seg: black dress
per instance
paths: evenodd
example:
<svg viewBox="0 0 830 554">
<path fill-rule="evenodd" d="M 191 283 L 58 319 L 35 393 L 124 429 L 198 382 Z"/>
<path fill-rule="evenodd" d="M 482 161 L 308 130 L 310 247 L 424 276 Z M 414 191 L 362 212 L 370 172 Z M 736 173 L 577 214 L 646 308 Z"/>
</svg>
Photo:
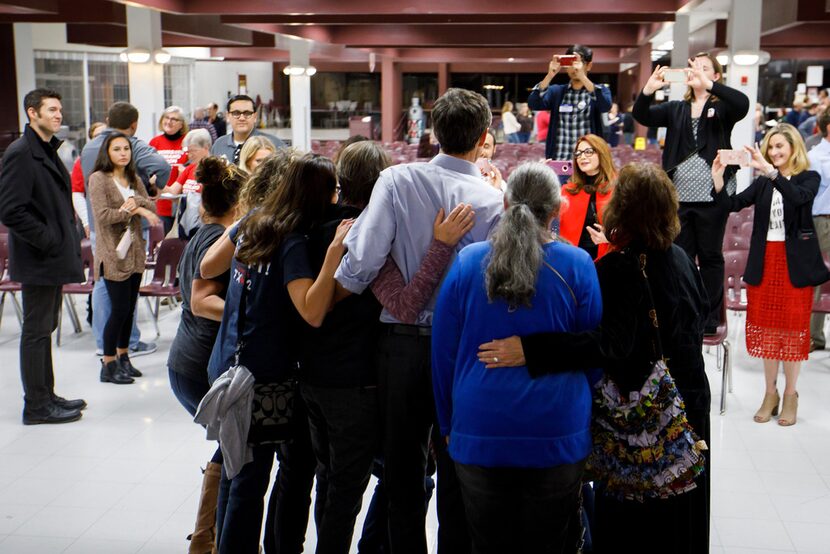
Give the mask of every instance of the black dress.
<svg viewBox="0 0 830 554">
<path fill-rule="evenodd" d="M 688 420 L 697 434 L 710 445 L 710 393 L 702 353 L 703 328 L 708 310 L 704 287 L 696 267 L 682 249 L 675 245 L 665 251 L 646 250 L 632 245 L 624 252 L 611 252 L 596 262 L 603 300 L 603 315 L 601 324 L 596 330 L 582 333 L 546 333 L 523 337 L 522 342 L 529 372 L 535 376 L 566 370 L 601 368 L 614 380 L 622 391 L 639 390 L 654 364 L 648 314 L 649 300 L 636 257 L 641 251 L 647 254 L 647 272 L 660 327 L 662 346 L 670 371 L 685 402 Z M 705 471 L 697 478 L 697 488 L 690 492 L 664 500 L 620 501 L 602 493 L 602 485 L 598 484 L 592 536 L 595 553 L 621 552 L 624 545 L 655 552 L 699 554 L 709 552 L 709 507 L 711 451 L 707 451 Z"/>
</svg>

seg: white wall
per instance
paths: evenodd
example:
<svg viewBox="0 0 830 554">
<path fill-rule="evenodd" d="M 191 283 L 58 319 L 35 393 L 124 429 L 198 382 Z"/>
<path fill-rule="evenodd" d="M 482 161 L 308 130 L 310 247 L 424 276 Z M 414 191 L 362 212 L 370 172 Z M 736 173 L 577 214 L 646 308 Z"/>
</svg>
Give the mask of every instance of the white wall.
<svg viewBox="0 0 830 554">
<path fill-rule="evenodd" d="M 231 95 L 238 94 L 238 74 L 246 75 L 247 81 L 247 94 L 255 99 L 258 94 L 265 104 L 273 98 L 272 84 L 273 80 L 273 66 L 272 62 L 208 61 L 196 61 L 195 68 L 195 81 L 194 100 L 196 106 L 205 106 L 212 101 L 220 105 L 220 110 L 225 111 L 225 104 L 229 90 Z"/>
</svg>

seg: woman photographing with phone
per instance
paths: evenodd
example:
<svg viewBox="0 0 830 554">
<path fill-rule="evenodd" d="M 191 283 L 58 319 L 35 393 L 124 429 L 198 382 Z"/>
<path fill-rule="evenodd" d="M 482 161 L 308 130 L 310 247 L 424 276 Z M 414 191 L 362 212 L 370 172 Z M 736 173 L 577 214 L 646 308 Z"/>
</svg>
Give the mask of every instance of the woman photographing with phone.
<svg viewBox="0 0 830 554">
<path fill-rule="evenodd" d="M 146 246 L 142 235 L 140 218 L 145 218 L 152 226 L 160 223 L 154 204 L 149 198 L 142 182 L 137 176 L 129 139 L 124 133 L 112 132 L 104 141 L 89 180 L 89 192 L 97 238 L 95 245 L 95 279 L 102 277 L 112 303 L 112 310 L 104 328 L 103 337 L 103 354 L 100 381 L 118 384 L 129 384 L 142 374 L 132 366 L 128 354 L 129 340 L 138 291 L 146 259 Z"/>
<path fill-rule="evenodd" d="M 701 52 L 689 60 L 690 67 L 685 69 L 688 87 L 684 99 L 653 105 L 654 93 L 667 84 L 666 73 L 674 70 L 657 66 L 634 104 L 633 116 L 640 124 L 652 127 L 666 127 L 667 131 L 662 158 L 663 167 L 673 181 L 678 193 L 681 230 L 676 241 L 698 265 L 710 302 L 710 309 L 706 326 L 706 333 L 714 332 L 720 319 L 723 296 L 723 277 L 724 265 L 722 245 L 728 213 L 711 199 L 712 179 L 710 169 L 719 149 L 731 149 L 730 138 L 734 125 L 749 112 L 749 100 L 743 93 L 722 84 L 723 67 L 711 54 Z M 736 186 L 734 176 L 737 168 L 729 166 L 724 176 L 728 193 L 734 194 Z"/>
<path fill-rule="evenodd" d="M 813 200 L 819 188 L 820 178 L 818 173 L 808 170 L 809 165 L 803 141 L 796 128 L 788 124 L 780 124 L 767 134 L 760 148 L 744 148 L 751 156 L 750 166 L 760 174 L 746 190 L 732 197 L 724 191 L 726 168 L 719 156 L 713 161 L 712 172 L 716 202 L 734 212 L 755 204 L 754 222 L 747 265 L 743 278 L 747 285 L 747 310 L 746 333 L 747 351 L 751 356 L 763 358 L 766 387 L 765 395 L 761 406 L 754 416 L 754 422 L 765 423 L 778 413 L 781 400 L 777 388 L 778 367 L 782 363 L 785 377 L 785 389 L 778 425 L 790 426 L 796 423 L 798 403 L 797 382 L 802 361 L 807 360 L 810 343 L 810 319 L 813 301 L 813 287 L 826 282 L 830 276 L 822 258 L 811 214 Z"/>
</svg>

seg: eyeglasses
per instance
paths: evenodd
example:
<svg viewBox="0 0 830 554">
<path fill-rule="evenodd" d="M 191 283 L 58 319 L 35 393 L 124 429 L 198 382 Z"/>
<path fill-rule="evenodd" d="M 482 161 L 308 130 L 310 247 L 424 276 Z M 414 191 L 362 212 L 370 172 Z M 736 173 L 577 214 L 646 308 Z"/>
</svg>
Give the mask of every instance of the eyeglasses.
<svg viewBox="0 0 830 554">
<path fill-rule="evenodd" d="M 169 116 L 165 116 L 164 118 L 163 116 L 163 121 L 182 122 L 183 122 L 183 120 L 175 117 Z"/>
<path fill-rule="evenodd" d="M 587 157 L 593 156 L 596 152 L 594 149 L 590 147 L 582 150 L 576 150 L 573 155 L 575 160 L 578 160 L 581 156 L 585 155 Z"/>
<path fill-rule="evenodd" d="M 243 118 L 246 119 L 251 118 L 254 114 L 256 112 L 250 111 L 241 111 L 235 110 L 228 113 L 234 118 L 237 119 Z"/>
</svg>

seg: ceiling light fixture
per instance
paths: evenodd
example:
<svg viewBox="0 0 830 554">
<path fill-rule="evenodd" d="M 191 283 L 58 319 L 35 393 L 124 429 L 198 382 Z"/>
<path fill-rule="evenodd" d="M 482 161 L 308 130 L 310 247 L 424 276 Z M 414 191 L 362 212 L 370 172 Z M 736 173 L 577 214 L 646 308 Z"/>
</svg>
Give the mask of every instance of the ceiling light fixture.
<svg viewBox="0 0 830 554">
<path fill-rule="evenodd" d="M 733 54 L 732 61 L 737 65 L 745 66 L 760 65 L 764 65 L 770 61 L 770 55 L 768 52 L 759 50 L 739 50 Z"/>
<path fill-rule="evenodd" d="M 119 53 L 119 59 L 123 62 L 136 63 L 140 64 L 149 62 L 151 57 L 150 51 L 144 48 L 129 48 Z"/>
<path fill-rule="evenodd" d="M 170 53 L 162 49 L 158 49 L 153 52 L 153 57 L 154 61 L 158 64 L 164 64 L 169 63 L 172 57 Z"/>
<path fill-rule="evenodd" d="M 316 67 L 312 66 L 307 66 L 287 65 L 283 70 L 284 75 L 291 76 L 298 76 L 305 75 L 309 77 L 315 75 L 317 71 Z"/>
</svg>

